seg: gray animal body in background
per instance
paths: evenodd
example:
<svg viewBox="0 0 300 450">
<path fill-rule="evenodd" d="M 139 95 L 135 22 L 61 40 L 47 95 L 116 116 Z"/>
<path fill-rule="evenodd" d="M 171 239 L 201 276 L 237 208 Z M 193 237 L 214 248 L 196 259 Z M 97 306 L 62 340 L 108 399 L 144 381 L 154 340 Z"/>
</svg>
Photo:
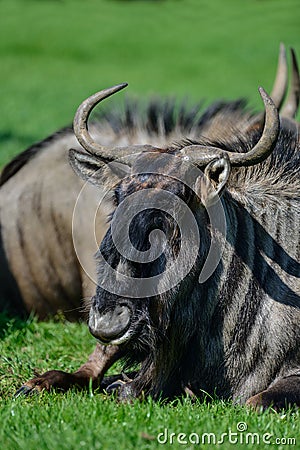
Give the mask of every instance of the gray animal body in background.
<svg viewBox="0 0 300 450">
<path fill-rule="evenodd" d="M 63 310 L 68 318 L 78 318 L 82 296 L 92 295 L 93 287 L 80 266 L 72 243 L 72 213 L 78 195 L 83 184 L 72 172 L 68 163 L 67 154 L 68 148 L 73 145 L 80 149 L 71 129 L 66 129 L 54 135 L 50 138 L 32 147 L 17 157 L 5 167 L 1 175 L 0 200 L 0 262 L 1 266 L 0 301 L 1 309 L 17 315 L 25 316 L 31 312 L 36 313 L 41 319 Z M 91 220 L 90 206 L 97 201 L 97 196 L 92 188 L 87 193 L 87 205 L 82 204 L 82 214 Z M 103 237 L 106 230 L 106 220 L 104 216 L 99 219 L 99 238 Z M 86 253 L 92 258 L 93 253 L 91 243 L 87 237 L 84 243 Z"/>
<path fill-rule="evenodd" d="M 229 124 L 224 116 L 217 126 L 212 117 L 208 131 L 196 139 L 180 140 L 177 144 L 134 146 L 99 145 L 85 127 L 89 113 L 98 102 L 121 89 L 124 85 L 102 91 L 86 100 L 78 110 L 74 123 L 76 136 L 87 152 L 70 150 L 70 158 L 73 168 L 81 177 L 101 186 L 106 181 L 101 172 L 104 163 L 110 163 L 114 174 L 124 171 L 114 191 L 115 212 L 131 195 L 142 191 L 145 203 L 159 201 L 161 191 L 170 192 L 187 204 L 197 223 L 200 241 L 193 267 L 176 285 L 149 296 L 124 295 L 104 288 L 108 274 L 107 263 L 115 269 L 115 285 L 126 276 L 146 280 L 159 274 L 163 286 L 169 282 L 164 275 L 177 258 L 183 235 L 172 218 L 154 206 L 139 213 L 132 223 L 130 239 L 134 247 L 142 252 L 161 247 L 160 237 L 150 239 L 151 231 L 158 229 L 165 233 L 163 252 L 149 263 L 141 263 L 122 256 L 113 238 L 111 225 L 101 243 L 98 255 L 98 287 L 91 303 L 89 326 L 92 333 L 100 342 L 86 364 L 73 374 L 56 371 L 50 371 L 25 383 L 19 392 L 24 393 L 54 387 L 68 388 L 72 384 L 86 385 L 90 379 L 99 384 L 106 370 L 116 359 L 125 358 L 128 364 L 140 362 L 140 370 L 112 384 L 109 389 L 117 387 L 121 398 L 136 397 L 145 394 L 170 398 L 187 392 L 200 398 L 204 392 L 224 398 L 247 403 L 255 407 L 283 407 L 290 403 L 300 405 L 300 269 L 299 126 L 294 120 L 299 101 L 299 74 L 295 57 L 292 52 L 293 65 L 292 86 L 285 108 L 281 109 L 286 92 L 286 73 L 285 50 L 281 47 L 278 75 L 271 98 L 261 89 L 261 95 L 265 105 L 265 117 L 244 115 L 240 110 L 240 120 Z M 198 282 L 212 240 L 222 241 L 224 250 L 216 270 L 203 284 Z M 226 235 L 211 230 L 207 211 L 220 197 L 227 227 Z M 185 249 L 184 266 L 189 264 L 191 248 Z M 159 173 L 139 169 L 155 167 L 156 161 L 160 163 Z M 113 169 L 113 163 L 121 156 L 122 168 Z M 199 167 L 206 176 L 195 175 L 192 167 Z M 182 182 L 182 173 L 192 184 L 192 189 Z M 110 378 L 102 382 L 103 388 L 115 379 Z"/>
</svg>

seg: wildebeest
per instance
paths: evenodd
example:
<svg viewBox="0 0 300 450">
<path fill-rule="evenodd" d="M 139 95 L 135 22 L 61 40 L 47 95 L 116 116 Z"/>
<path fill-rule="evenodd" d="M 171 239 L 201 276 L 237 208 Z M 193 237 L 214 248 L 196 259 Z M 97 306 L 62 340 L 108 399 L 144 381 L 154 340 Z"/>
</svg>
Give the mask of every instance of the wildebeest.
<svg viewBox="0 0 300 450">
<path fill-rule="evenodd" d="M 205 393 L 257 406 L 281 408 L 290 403 L 300 405 L 300 269 L 299 126 L 294 120 L 299 100 L 299 74 L 295 57 L 292 52 L 293 66 L 292 86 L 288 100 L 279 117 L 276 105 L 280 110 L 286 93 L 286 68 L 284 52 L 282 48 L 278 75 L 272 95 L 274 101 L 261 89 L 261 94 L 265 107 L 265 116 L 250 116 L 239 107 L 234 121 L 230 112 L 214 123 L 214 117 L 204 117 L 200 136 L 160 147 L 154 144 L 133 146 L 99 145 L 87 129 L 88 114 L 98 102 L 121 89 L 124 85 L 102 91 L 86 100 L 78 110 L 74 123 L 74 130 L 85 152 L 70 149 L 70 161 L 75 171 L 84 179 L 103 187 L 107 163 L 120 178 L 114 187 L 113 201 L 115 206 L 110 225 L 100 245 L 97 257 L 98 286 L 91 303 L 89 325 L 91 333 L 100 341 L 87 363 L 74 374 L 52 371 L 28 381 L 18 392 L 24 393 L 51 387 L 67 388 L 73 384 L 86 385 L 89 379 L 96 383 L 100 382 L 106 370 L 116 359 L 124 358 L 128 367 L 133 363 L 141 364 L 138 371 L 112 384 L 123 398 L 145 395 L 171 398 L 187 391 L 200 398 Z M 141 206 L 128 228 L 131 248 L 125 257 L 117 247 L 123 243 L 122 224 L 118 211 L 125 203 L 125 222 L 137 193 Z M 215 242 L 221 250 L 219 263 L 211 275 L 199 284 L 199 279 L 210 249 Z M 226 229 L 212 227 L 209 210 L 217 205 L 224 214 Z M 188 216 L 187 210 L 192 213 L 196 229 L 187 221 L 181 229 L 175 219 Z M 182 267 L 192 265 L 184 277 L 175 263 L 180 254 Z M 140 261 L 136 256 L 146 252 L 148 259 Z M 140 282 L 144 283 L 145 295 L 139 290 Z M 160 280 L 157 285 L 151 286 L 150 279 Z M 171 280 L 174 274 L 179 275 L 177 284 Z M 111 377 L 101 385 L 107 387 Z"/>
<path fill-rule="evenodd" d="M 88 231 L 86 224 L 92 223 L 94 214 L 102 194 L 101 189 L 91 186 L 85 189 L 80 199 L 81 228 L 76 248 L 85 269 L 79 264 L 72 237 L 72 218 L 75 205 L 83 185 L 82 180 L 74 174 L 68 161 L 68 152 L 70 148 L 81 149 L 71 127 L 66 127 L 44 140 L 33 145 L 15 158 L 1 171 L 0 179 L 0 311 L 5 310 L 15 315 L 26 316 L 33 311 L 41 320 L 60 311 L 69 319 L 78 319 L 81 315 L 82 298 L 89 298 L 95 292 L 95 267 L 93 256 L 97 249 L 95 241 Z M 241 101 L 231 102 L 217 102 L 201 115 L 199 105 L 192 107 L 177 104 L 172 100 L 150 102 L 145 108 L 140 104 L 128 102 L 124 112 L 112 110 L 105 113 L 91 125 L 91 131 L 102 144 L 118 146 L 131 145 L 151 141 L 153 145 L 164 146 L 185 136 L 194 140 L 202 131 L 207 135 L 213 134 L 213 129 L 217 126 L 222 129 L 224 115 L 229 116 L 225 123 L 246 122 L 248 115 L 240 116 Z M 107 218 L 113 209 L 113 203 L 108 200 L 99 208 L 97 223 L 97 241 L 101 241 L 108 228 Z M 112 184 L 119 180 L 107 165 L 102 174 L 103 186 L 106 179 Z"/>
<path fill-rule="evenodd" d="M 90 233 L 87 224 L 92 223 L 103 190 L 92 186 L 86 187 L 80 197 L 78 222 L 79 232 L 75 251 L 72 234 L 72 219 L 75 204 L 84 183 L 73 171 L 68 161 L 69 148 L 82 149 L 75 136 L 72 127 L 68 127 L 32 146 L 12 160 L 1 172 L 0 180 L 0 311 L 6 310 L 10 313 L 25 316 L 33 311 L 41 320 L 60 311 L 69 319 L 78 319 L 82 314 L 82 298 L 88 298 L 95 293 L 95 265 L 93 257 L 98 245 Z M 191 107 L 176 104 L 171 100 L 162 101 L 156 100 L 145 106 L 127 101 L 124 112 L 111 109 L 95 120 L 91 127 L 91 131 L 101 144 L 114 146 L 135 145 L 140 142 L 151 141 L 154 145 L 163 146 L 184 136 L 195 139 L 202 129 L 210 126 L 201 122 L 200 106 Z M 224 103 L 218 102 L 205 113 L 216 121 L 228 113 L 233 121 L 237 118 L 240 102 Z M 96 230 L 98 243 L 103 239 L 108 227 L 108 218 L 113 209 L 113 202 L 108 199 L 98 210 Z M 107 177 L 112 185 L 119 180 L 107 165 L 102 174 L 103 186 Z M 78 252 L 84 267 L 79 263 L 77 256 Z"/>
</svg>

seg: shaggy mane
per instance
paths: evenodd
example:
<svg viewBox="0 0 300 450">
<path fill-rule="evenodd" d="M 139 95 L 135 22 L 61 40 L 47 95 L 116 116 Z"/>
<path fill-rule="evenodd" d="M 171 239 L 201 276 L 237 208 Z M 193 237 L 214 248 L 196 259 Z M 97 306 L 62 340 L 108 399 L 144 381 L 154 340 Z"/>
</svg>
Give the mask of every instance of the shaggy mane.
<svg viewBox="0 0 300 450">
<path fill-rule="evenodd" d="M 105 129 L 109 129 L 117 137 L 123 134 L 130 136 L 136 129 L 144 130 L 146 136 L 151 139 L 151 136 L 163 133 L 166 137 L 175 130 L 181 130 L 183 138 L 193 130 L 201 134 L 201 130 L 215 117 L 220 114 L 227 116 L 240 111 L 241 116 L 245 102 L 241 100 L 229 102 L 218 101 L 209 106 L 205 111 L 201 113 L 202 102 L 192 106 L 188 106 L 185 102 L 178 103 L 172 98 L 151 100 L 144 105 L 142 101 L 127 100 L 123 108 L 119 106 L 112 108 L 97 115 L 92 125 L 105 133 Z M 71 126 L 67 126 L 43 140 L 31 146 L 12 159 L 3 169 L 0 175 L 0 187 L 13 176 L 37 154 L 48 146 L 48 144 L 73 131 Z"/>
</svg>

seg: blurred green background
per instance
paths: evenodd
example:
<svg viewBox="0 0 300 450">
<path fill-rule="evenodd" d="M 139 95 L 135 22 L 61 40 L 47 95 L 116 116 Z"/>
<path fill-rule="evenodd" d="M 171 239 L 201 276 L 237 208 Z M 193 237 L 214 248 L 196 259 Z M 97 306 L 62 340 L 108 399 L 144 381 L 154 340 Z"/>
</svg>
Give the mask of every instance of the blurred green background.
<svg viewBox="0 0 300 450">
<path fill-rule="evenodd" d="M 0 84 L 1 112 L 0 133 L 0 165 L 5 163 L 14 155 L 36 141 L 45 137 L 61 127 L 71 123 L 76 108 L 83 99 L 97 90 L 125 81 L 130 82 L 125 95 L 137 95 L 145 98 L 154 94 L 177 95 L 181 98 L 186 97 L 192 101 L 202 99 L 209 101 L 219 98 L 233 99 L 245 96 L 253 107 L 262 106 L 256 89 L 260 84 L 270 91 L 276 70 L 278 48 L 281 41 L 300 52 L 300 0 L 100 0 L 0 0 L 0 53 L 1 57 Z M 123 93 L 117 95 L 113 101 L 122 101 Z"/>
</svg>

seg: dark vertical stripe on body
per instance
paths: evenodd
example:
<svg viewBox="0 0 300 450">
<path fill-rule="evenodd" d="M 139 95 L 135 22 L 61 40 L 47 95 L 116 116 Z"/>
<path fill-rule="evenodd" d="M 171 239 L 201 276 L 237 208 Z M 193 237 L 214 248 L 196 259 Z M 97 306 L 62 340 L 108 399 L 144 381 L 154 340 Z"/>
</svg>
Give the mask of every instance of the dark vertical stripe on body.
<svg viewBox="0 0 300 450">
<path fill-rule="evenodd" d="M 65 230 L 60 229 L 57 220 L 56 215 L 58 214 L 55 210 L 55 206 L 51 202 L 50 213 L 51 223 L 53 227 L 57 241 L 59 244 L 59 246 L 64 258 L 68 258 L 67 257 L 64 253 L 65 247 L 65 241 L 66 243 L 65 237 L 66 235 Z M 70 230 L 71 238 L 73 238 L 72 234 L 72 230 Z"/>
<path fill-rule="evenodd" d="M 38 218 L 39 219 L 41 219 L 42 209 L 42 183 L 37 183 L 34 187 L 32 202 L 32 209 Z"/>
<path fill-rule="evenodd" d="M 218 294 L 218 302 L 212 317 L 212 329 L 214 329 L 214 323 L 222 323 L 225 315 L 229 309 L 235 301 L 235 296 L 240 286 L 242 280 L 244 276 L 244 267 L 235 253 L 232 253 L 230 262 L 229 267 L 227 271 L 226 277 L 220 290 Z"/>
<path fill-rule="evenodd" d="M 276 242 L 272 237 L 272 236 L 265 231 L 269 226 L 270 216 L 266 213 L 264 213 L 261 218 L 262 224 L 254 219 L 254 235 L 255 239 L 253 243 L 254 246 L 255 256 L 253 267 L 253 275 L 258 283 L 258 287 L 263 287 L 268 283 L 269 271 L 270 267 L 268 263 L 265 259 L 264 254 L 266 254 L 269 258 L 273 260 L 275 256 L 276 250 L 275 246 Z M 274 220 L 274 216 L 272 216 L 272 220 Z"/>
<path fill-rule="evenodd" d="M 242 353 L 246 350 L 247 346 L 247 342 L 252 330 L 256 323 L 262 301 L 261 290 L 256 280 L 252 278 L 249 283 L 247 292 L 244 298 L 244 301 L 238 313 L 235 328 L 234 328 L 230 343 L 230 346 L 234 345 L 237 350 Z"/>
<path fill-rule="evenodd" d="M 232 334 L 229 346 L 233 346 L 237 348 L 239 352 L 244 352 L 245 348 L 247 344 L 247 340 L 255 323 L 260 306 L 261 300 L 261 290 L 255 276 L 255 272 L 259 270 L 263 271 L 262 264 L 262 259 L 258 250 L 259 246 L 257 241 L 258 237 L 256 231 L 255 223 L 250 215 L 246 214 L 244 210 L 237 210 L 236 214 L 237 220 L 237 230 L 236 239 L 234 245 L 234 251 L 238 254 L 237 261 L 237 266 L 243 267 L 245 263 L 247 271 L 246 274 L 240 276 L 237 272 L 237 268 L 233 268 L 232 276 L 236 279 L 237 288 L 235 294 L 236 304 L 236 308 L 240 308 L 236 311 L 237 317 L 236 324 Z M 247 284 L 245 277 L 247 273 Z"/>
</svg>

